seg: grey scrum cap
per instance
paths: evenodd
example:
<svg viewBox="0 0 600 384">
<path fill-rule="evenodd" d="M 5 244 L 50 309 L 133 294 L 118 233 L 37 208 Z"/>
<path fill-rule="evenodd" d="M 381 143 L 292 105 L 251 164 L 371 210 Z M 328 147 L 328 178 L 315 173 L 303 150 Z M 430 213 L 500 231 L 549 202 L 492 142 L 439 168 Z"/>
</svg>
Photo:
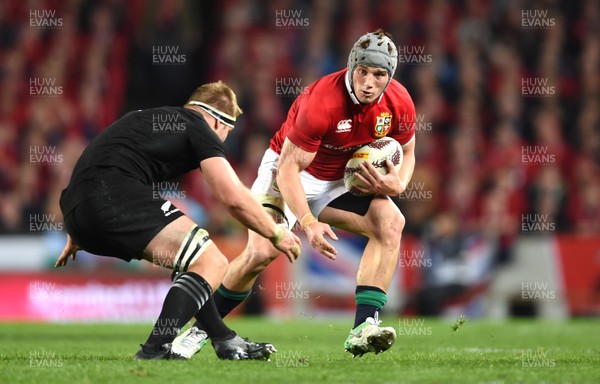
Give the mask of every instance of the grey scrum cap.
<svg viewBox="0 0 600 384">
<path fill-rule="evenodd" d="M 398 53 L 395 45 L 391 38 L 386 35 L 383 30 L 380 29 L 375 32 L 370 32 L 360 37 L 353 46 L 348 58 L 348 70 L 349 78 L 352 79 L 352 74 L 357 65 L 361 65 L 379 67 L 388 71 L 390 81 L 394 74 L 397 66 L 398 58 Z"/>
</svg>

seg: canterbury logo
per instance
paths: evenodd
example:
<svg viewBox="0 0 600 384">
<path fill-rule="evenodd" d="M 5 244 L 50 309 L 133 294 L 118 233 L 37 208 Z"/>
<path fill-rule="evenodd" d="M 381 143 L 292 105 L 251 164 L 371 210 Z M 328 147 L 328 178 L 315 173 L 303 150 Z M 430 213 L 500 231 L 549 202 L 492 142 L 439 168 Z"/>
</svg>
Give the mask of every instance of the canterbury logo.
<svg viewBox="0 0 600 384">
<path fill-rule="evenodd" d="M 352 120 L 350 119 L 345 119 L 347 120 L 342 120 L 338 122 L 337 127 L 335 132 L 338 133 L 342 133 L 349 132 L 352 128 Z"/>
</svg>

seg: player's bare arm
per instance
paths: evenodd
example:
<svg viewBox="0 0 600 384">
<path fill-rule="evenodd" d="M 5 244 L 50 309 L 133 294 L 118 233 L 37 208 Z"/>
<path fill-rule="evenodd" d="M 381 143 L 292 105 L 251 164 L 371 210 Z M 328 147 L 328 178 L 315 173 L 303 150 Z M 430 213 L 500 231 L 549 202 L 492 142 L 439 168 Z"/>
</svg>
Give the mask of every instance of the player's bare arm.
<svg viewBox="0 0 600 384">
<path fill-rule="evenodd" d="M 285 254 L 292 263 L 299 256 L 301 247 L 299 238 L 294 234 L 281 225 L 277 225 L 258 202 L 254 198 L 251 193 L 241 182 L 227 161 L 220 157 L 214 157 L 201 161 L 201 168 L 207 182 L 219 201 L 223 203 L 231 214 L 244 225 L 271 241 L 274 246 Z"/>
<path fill-rule="evenodd" d="M 415 163 L 415 156 L 414 152 L 415 144 L 415 137 L 410 142 L 403 146 L 403 161 L 401 167 L 396 171 L 392 162 L 388 159 L 386 162 L 388 172 L 385 176 L 378 172 L 372 164 L 366 161 L 359 165 L 361 172 L 356 172 L 355 176 L 365 184 L 365 187 L 359 186 L 355 187 L 362 192 L 392 196 L 397 196 L 405 190 L 413 174 Z"/>
<path fill-rule="evenodd" d="M 332 240 L 337 240 L 337 237 L 329 225 L 325 223 L 320 222 L 312 215 L 308 205 L 305 192 L 300 180 L 300 172 L 306 168 L 313 160 L 316 153 L 307 152 L 294 144 L 286 138 L 281 151 L 278 168 L 277 183 L 284 199 L 294 214 L 298 219 L 302 228 L 305 232 L 312 246 L 325 256 L 333 260 L 338 251 L 325 239 L 325 235 L 329 236 Z"/>
<path fill-rule="evenodd" d="M 415 165 L 415 145 L 416 137 L 413 137 L 408 143 L 402 146 L 403 150 L 403 161 L 399 170 L 398 171 L 398 175 L 400 183 L 400 189 L 398 194 L 402 193 L 407 187 L 412 177 L 414 171 Z"/>
</svg>

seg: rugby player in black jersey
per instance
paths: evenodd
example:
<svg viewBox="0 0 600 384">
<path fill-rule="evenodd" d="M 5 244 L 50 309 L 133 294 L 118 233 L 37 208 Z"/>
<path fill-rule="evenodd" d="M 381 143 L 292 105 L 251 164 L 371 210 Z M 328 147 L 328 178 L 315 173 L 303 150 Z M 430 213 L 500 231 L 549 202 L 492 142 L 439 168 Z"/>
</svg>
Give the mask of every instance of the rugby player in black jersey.
<svg viewBox="0 0 600 384">
<path fill-rule="evenodd" d="M 93 140 L 83 153 L 75 166 L 69 185 L 62 193 L 60 200 L 67 236 L 67 243 L 55 266 L 65 266 L 70 256 L 74 261 L 78 248 L 97 255 L 116 257 L 124 260 L 141 259 L 173 269 L 173 285 L 167 294 L 160 314 L 149 337 L 134 357 L 138 359 L 186 359 L 173 351 L 171 343 L 181 328 L 193 317 L 203 324 L 220 359 L 267 359 L 274 350 L 272 344 L 256 343 L 243 339 L 225 325 L 217 311 L 212 294 L 220 285 L 228 266 L 228 260 L 211 240 L 207 231 L 199 227 L 168 200 L 156 197 L 153 184 L 175 179 L 199 167 L 213 193 L 235 218 L 250 229 L 268 239 L 293 262 L 300 254 L 300 240 L 283 225 L 275 223 L 239 179 L 226 159 L 223 143 L 241 112 L 234 92 L 223 82 L 201 85 L 192 95 L 184 107 L 166 107 L 130 112 L 115 122 Z M 173 121 L 171 129 L 166 129 L 155 121 Z"/>
</svg>

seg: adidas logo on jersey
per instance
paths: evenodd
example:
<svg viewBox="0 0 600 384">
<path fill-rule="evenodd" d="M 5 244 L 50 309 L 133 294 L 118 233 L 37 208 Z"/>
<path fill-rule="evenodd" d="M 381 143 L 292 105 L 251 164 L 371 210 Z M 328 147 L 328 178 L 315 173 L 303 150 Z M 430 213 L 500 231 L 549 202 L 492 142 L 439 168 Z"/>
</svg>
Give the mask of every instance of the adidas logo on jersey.
<svg viewBox="0 0 600 384">
<path fill-rule="evenodd" d="M 352 120 L 350 119 L 345 119 L 347 120 L 342 120 L 338 122 L 337 127 L 335 131 L 335 133 L 343 133 L 351 131 L 352 127 Z"/>
</svg>

